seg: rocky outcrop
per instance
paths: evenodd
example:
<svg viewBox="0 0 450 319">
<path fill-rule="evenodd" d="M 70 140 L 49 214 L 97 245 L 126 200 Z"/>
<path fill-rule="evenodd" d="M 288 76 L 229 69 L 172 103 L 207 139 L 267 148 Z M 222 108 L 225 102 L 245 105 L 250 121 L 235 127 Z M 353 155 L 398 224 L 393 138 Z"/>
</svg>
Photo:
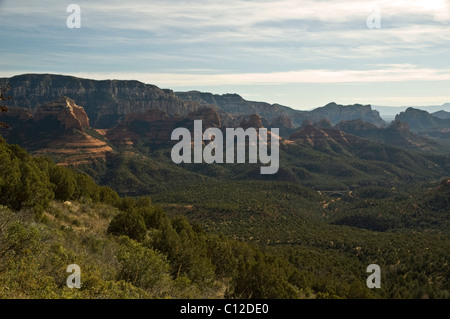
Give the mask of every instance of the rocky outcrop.
<svg viewBox="0 0 450 319">
<path fill-rule="evenodd" d="M 359 119 L 355 120 L 346 120 L 342 121 L 335 126 L 336 129 L 342 130 L 349 133 L 358 135 L 358 133 L 365 131 L 377 130 L 377 126 L 367 122 L 365 122 Z"/>
<path fill-rule="evenodd" d="M 373 124 L 379 127 L 385 126 L 386 124 L 380 116 L 379 112 L 372 109 L 370 105 L 363 105 L 359 104 L 349 105 L 340 105 L 333 102 L 328 104 L 323 107 L 317 108 L 307 113 L 307 119 L 308 119 L 314 122 L 318 122 L 322 119 L 328 119 L 334 125 L 342 121 L 347 120 L 355 120 L 359 119 L 365 122 Z"/>
<path fill-rule="evenodd" d="M 426 111 L 413 108 L 411 107 L 397 115 L 395 119 L 396 121 L 407 122 L 409 126 L 412 131 L 417 132 L 428 130 L 433 130 L 446 129 L 450 128 L 450 119 L 445 119 L 433 116 Z"/>
<path fill-rule="evenodd" d="M 252 114 L 257 114 L 271 121 L 276 117 L 283 116 L 290 118 L 294 118 L 299 114 L 303 114 L 304 111 L 295 110 L 291 108 L 277 104 L 271 104 L 263 102 L 255 102 L 246 100 L 237 94 L 225 94 L 221 95 L 196 91 L 191 91 L 187 92 L 175 92 L 176 96 L 186 101 L 192 101 L 197 103 L 203 107 L 216 107 L 223 111 L 233 114 L 240 117 L 244 116 L 248 116 Z"/>
<path fill-rule="evenodd" d="M 333 126 L 329 119 L 322 119 L 320 120 L 316 123 L 314 123 L 314 126 L 318 128 L 325 128 L 330 129 L 328 128 L 333 128 Z"/>
<path fill-rule="evenodd" d="M 403 122 L 397 119 L 389 127 L 383 128 L 376 127 L 375 125 L 359 120 L 347 121 L 343 121 L 336 125 L 335 128 L 357 136 L 371 139 L 375 141 L 402 148 L 409 150 L 420 151 L 436 151 L 439 145 L 435 142 L 422 136 L 412 133 L 407 122 Z"/>
<path fill-rule="evenodd" d="M 47 103 L 38 108 L 36 112 L 33 117 L 34 121 L 39 122 L 50 117 L 52 117 L 58 121 L 64 130 L 76 129 L 81 131 L 85 128 L 90 128 L 89 119 L 83 107 L 76 105 L 75 101 L 67 97 L 63 97 L 59 99 L 52 102 Z"/>
<path fill-rule="evenodd" d="M 203 108 L 192 112 L 185 116 L 170 116 L 165 112 L 161 110 L 149 110 L 142 114 L 133 113 L 126 116 L 124 122 L 111 129 L 105 131 L 105 137 L 115 145 L 120 146 L 128 145 L 129 146 L 134 145 L 138 140 L 142 140 L 151 145 L 167 145 L 172 143 L 171 139 L 171 135 L 174 129 L 178 127 L 184 127 L 193 132 L 194 120 L 202 120 L 203 129 L 211 127 L 221 127 L 221 120 L 217 112 L 212 108 Z"/>
<path fill-rule="evenodd" d="M 406 122 L 404 122 L 397 120 L 392 123 L 391 128 L 392 128 L 400 132 L 409 132 L 410 130 L 409 124 Z"/>
<path fill-rule="evenodd" d="M 0 126 L 0 136 L 2 136 L 10 142 L 10 143 L 17 144 L 17 141 L 23 140 L 23 137 L 27 135 L 27 132 L 23 130 L 14 130 L 15 127 L 25 127 L 28 123 L 32 121 L 32 114 L 28 109 L 19 107 L 9 107 L 6 112 L 0 112 L 0 122 L 6 123 L 8 125 L 8 129 Z"/>
<path fill-rule="evenodd" d="M 1 112 L 0 115 L 0 119 L 7 121 L 9 120 L 20 121 L 27 121 L 31 119 L 32 118 L 32 114 L 31 113 L 28 109 L 20 107 L 9 107 L 7 111 L 5 112 Z"/>
<path fill-rule="evenodd" d="M 280 115 L 280 116 L 275 117 L 271 122 L 271 127 L 278 128 L 282 127 L 289 128 L 293 128 L 294 126 L 294 124 L 291 118 L 287 116 Z"/>
<path fill-rule="evenodd" d="M 318 128 L 313 125 L 309 125 L 303 127 L 290 135 L 290 140 L 297 140 L 309 145 L 313 147 L 323 147 L 331 144 L 335 144 L 347 147 L 352 147 L 352 143 L 358 143 L 360 139 L 355 136 L 333 128 L 332 129 Z"/>
<path fill-rule="evenodd" d="M 196 111 L 189 113 L 187 117 L 193 120 L 202 120 L 203 126 L 204 127 L 221 127 L 222 125 L 219 115 L 215 109 L 211 107 L 207 108 L 203 108 L 197 111 Z"/>
<path fill-rule="evenodd" d="M 74 165 L 87 164 L 97 160 L 105 159 L 108 153 L 112 152 L 113 150 L 106 140 L 99 136 L 102 136 L 89 127 L 89 119 L 82 106 L 77 105 L 74 100 L 67 97 L 62 97 L 51 102 L 45 103 L 37 109 L 34 115 L 27 109 L 23 108 L 11 107 L 8 113 L 11 129 L 5 131 L 5 137 L 8 142 L 18 144 L 25 148 L 31 153 L 36 155 L 51 156 L 59 165 Z"/>
<path fill-rule="evenodd" d="M 168 115 L 165 111 L 156 109 L 154 110 L 148 110 L 144 113 L 131 113 L 126 116 L 124 122 L 124 124 L 129 125 L 134 122 L 137 121 L 147 122 L 150 123 L 150 122 L 165 121 L 169 119 Z"/>
<path fill-rule="evenodd" d="M 241 120 L 240 126 L 241 128 L 246 129 L 251 127 L 256 128 L 262 128 L 263 126 L 261 118 L 262 117 L 257 114 L 252 114 L 248 117 L 250 118 L 247 120 L 245 118 Z"/>
<path fill-rule="evenodd" d="M 112 128 L 104 130 L 104 135 L 113 145 L 120 146 L 133 146 L 138 140 L 143 139 L 152 144 L 168 143 L 166 142 L 170 140 L 170 135 L 175 126 L 176 120 L 174 117 L 170 117 L 165 111 L 154 109 L 156 110 L 148 110 L 144 113 L 132 113 L 127 115 L 122 123 Z"/>
</svg>

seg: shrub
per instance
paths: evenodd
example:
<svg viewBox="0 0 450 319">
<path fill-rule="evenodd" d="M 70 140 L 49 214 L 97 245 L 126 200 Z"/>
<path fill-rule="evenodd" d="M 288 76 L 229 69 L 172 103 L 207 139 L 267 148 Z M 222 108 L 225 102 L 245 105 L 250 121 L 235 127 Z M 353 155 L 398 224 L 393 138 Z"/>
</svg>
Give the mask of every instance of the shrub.
<svg viewBox="0 0 450 319">
<path fill-rule="evenodd" d="M 121 247 L 118 252 L 117 257 L 120 264 L 120 270 L 118 276 L 118 280 L 124 280 L 151 293 L 152 296 L 159 297 L 165 297 L 170 289 L 171 281 L 169 274 L 169 265 L 165 257 L 160 253 L 126 237 L 122 237 L 120 241 L 121 243 Z"/>
<path fill-rule="evenodd" d="M 129 238 L 134 239 L 138 241 L 144 241 L 147 230 L 145 225 L 144 218 L 137 212 L 133 210 L 128 210 L 120 213 L 113 218 L 108 228 L 108 233 L 119 236 L 122 235 L 128 236 Z"/>
</svg>

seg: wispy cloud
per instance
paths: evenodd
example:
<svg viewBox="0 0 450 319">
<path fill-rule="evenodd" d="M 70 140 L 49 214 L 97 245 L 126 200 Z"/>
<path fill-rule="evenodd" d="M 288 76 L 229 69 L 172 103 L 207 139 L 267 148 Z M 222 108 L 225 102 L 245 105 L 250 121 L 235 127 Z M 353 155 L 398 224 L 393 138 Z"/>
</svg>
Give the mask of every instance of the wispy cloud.
<svg viewBox="0 0 450 319">
<path fill-rule="evenodd" d="M 124 72 L 104 73 L 94 72 L 72 73 L 72 75 L 88 78 L 99 79 L 106 79 L 139 80 L 145 83 L 152 83 L 160 86 L 181 87 L 188 85 L 192 86 L 253 85 L 276 85 L 298 83 L 359 83 L 364 82 L 368 83 L 387 82 L 430 81 L 450 81 L 450 69 L 437 69 L 423 68 L 408 64 L 404 65 L 383 65 L 382 68 L 367 70 L 334 70 L 320 69 L 283 72 L 253 73 L 211 74 L 209 70 L 208 74 L 190 73 L 132 73 Z"/>
</svg>

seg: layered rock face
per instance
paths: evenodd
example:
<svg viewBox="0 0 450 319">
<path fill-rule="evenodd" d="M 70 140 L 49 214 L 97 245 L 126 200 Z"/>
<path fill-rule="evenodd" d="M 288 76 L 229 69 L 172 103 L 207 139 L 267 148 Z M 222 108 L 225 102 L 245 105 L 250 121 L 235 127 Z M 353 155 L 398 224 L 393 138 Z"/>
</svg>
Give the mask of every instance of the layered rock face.
<svg viewBox="0 0 450 319">
<path fill-rule="evenodd" d="M 271 122 L 271 127 L 280 127 L 293 128 L 294 126 L 294 124 L 291 118 L 287 116 L 280 115 L 280 116 L 275 117 Z"/>
<path fill-rule="evenodd" d="M 359 139 L 355 136 L 333 128 L 319 128 L 313 125 L 304 125 L 301 129 L 291 134 L 290 140 L 299 140 L 313 147 L 317 146 L 322 147 L 331 143 L 335 143 L 344 146 L 351 146 L 359 142 Z"/>
<path fill-rule="evenodd" d="M 88 116 L 92 127 L 99 129 L 113 128 L 124 120 L 127 115 L 134 113 L 143 114 L 150 110 L 160 109 L 170 116 L 186 116 L 190 113 L 206 108 L 213 108 L 222 116 L 222 121 L 231 126 L 239 126 L 239 120 L 252 114 L 258 114 L 268 123 L 274 122 L 273 127 L 279 127 L 294 128 L 299 127 L 304 120 L 318 121 L 325 118 L 329 119 L 333 125 L 343 120 L 361 119 L 381 127 L 385 125 L 378 112 L 371 109 L 371 105 L 361 105 L 357 104 L 345 106 L 332 103 L 312 111 L 301 111 L 277 104 L 249 101 L 236 94 L 226 94 L 220 95 L 195 91 L 175 93 L 171 90 L 159 88 L 153 85 L 145 84 L 138 81 L 108 80 L 99 81 L 60 75 L 44 74 L 26 74 L 8 78 L 0 78 L 0 86 L 8 82 L 11 86 L 10 94 L 13 99 L 9 105 L 10 107 L 19 106 L 27 108 L 33 113 L 41 106 L 47 102 L 66 96 L 83 105 Z"/>
<path fill-rule="evenodd" d="M 188 114 L 188 118 L 195 120 L 202 120 L 203 126 L 206 127 L 221 127 L 222 125 L 220 116 L 214 108 L 210 107 L 211 108 L 203 108 L 197 111 L 192 112 Z"/>
<path fill-rule="evenodd" d="M 148 110 L 144 113 L 131 113 L 126 116 L 124 122 L 124 124 L 128 125 L 136 121 L 150 122 L 163 121 L 167 120 L 169 118 L 168 114 L 164 111 L 155 109 L 157 110 Z"/>
<path fill-rule="evenodd" d="M 51 139 L 44 145 L 33 151 L 33 154 L 37 155 L 50 156 L 58 159 L 58 164 L 65 166 L 71 165 L 73 166 L 87 164 L 97 160 L 105 160 L 107 155 L 114 150 L 105 142 L 105 141 L 94 137 L 84 132 L 76 130 L 72 132 L 67 132 L 56 138 Z"/>
<path fill-rule="evenodd" d="M 249 127 L 256 128 L 262 128 L 263 126 L 261 118 L 258 114 L 252 114 L 248 117 L 250 118 L 247 120 L 245 118 L 241 121 L 240 126 L 241 127 L 244 129 L 251 128 Z"/>
<path fill-rule="evenodd" d="M 76 104 L 75 101 L 67 97 L 62 97 L 58 99 L 44 104 L 37 109 L 33 116 L 28 109 L 16 107 L 10 108 L 6 120 L 11 128 L 0 132 L 9 142 L 20 144 L 33 154 L 39 155 L 50 156 L 58 159 L 59 165 L 77 165 L 90 163 L 92 160 L 105 159 L 106 155 L 113 150 L 104 139 L 98 138 L 86 133 L 86 129 L 95 130 L 90 129 L 89 119 L 83 107 Z"/>
<path fill-rule="evenodd" d="M 367 122 L 365 122 L 359 119 L 355 120 L 347 121 L 342 121 L 335 126 L 337 129 L 342 130 L 349 133 L 354 134 L 359 132 L 366 131 L 376 130 L 377 126 Z"/>
<path fill-rule="evenodd" d="M 144 113 L 150 109 L 160 109 L 171 115 L 185 115 L 200 108 L 198 104 L 181 100 L 170 90 L 163 90 L 153 85 L 146 84 L 136 81 L 129 81 L 109 80 L 99 81 L 59 75 L 45 74 L 25 74 L 6 79 L 0 79 L 0 84 L 8 83 L 12 86 L 9 92 L 13 99 L 9 104 L 10 107 L 19 106 L 27 108 L 33 113 L 46 102 L 58 99 L 62 96 L 67 96 L 83 106 L 91 122 L 91 126 L 97 128 L 110 128 L 115 126 L 131 113 Z"/>
<path fill-rule="evenodd" d="M 30 111 L 28 109 L 19 107 L 10 107 L 6 110 L 8 111 L 0 112 L 0 122 L 2 122 L 6 123 L 10 126 L 15 126 L 28 121 L 32 119 L 32 115 Z M 1 134 L 6 135 L 8 135 L 9 131 L 10 130 L 1 130 Z"/>
<path fill-rule="evenodd" d="M 429 130 L 444 130 L 450 128 L 450 119 L 436 117 L 430 114 L 426 111 L 415 109 L 411 107 L 397 115 L 395 118 L 396 121 L 407 122 L 410 128 L 413 132 L 417 132 Z"/>
<path fill-rule="evenodd" d="M 67 97 L 63 97 L 55 101 L 47 103 L 37 109 L 37 110 L 33 117 L 36 122 L 39 122 L 49 117 L 55 118 L 61 125 L 65 130 L 76 129 L 81 131 L 85 128 L 90 128 L 89 119 L 83 107 L 76 105 L 75 101 Z"/>
<path fill-rule="evenodd" d="M 406 122 L 402 122 L 398 120 L 397 120 L 390 126 L 394 129 L 400 132 L 409 132 L 410 130 L 409 124 Z"/>
<path fill-rule="evenodd" d="M 359 104 L 349 105 L 340 105 L 333 102 L 323 107 L 320 107 L 311 111 L 307 115 L 307 119 L 308 119 L 314 122 L 320 121 L 322 119 L 329 119 L 332 124 L 335 125 L 340 122 L 346 120 L 355 120 L 359 119 L 365 122 L 371 123 L 375 125 L 380 127 L 386 125 L 384 121 L 380 116 L 379 112 L 372 109 L 370 105 L 363 105 Z"/>
<path fill-rule="evenodd" d="M 133 146 L 135 142 L 143 138 L 151 144 L 163 144 L 170 141 L 170 135 L 176 124 L 176 118 L 169 116 L 165 111 L 159 110 L 147 110 L 146 112 L 141 114 L 137 113 L 132 113 L 126 116 L 123 122 L 113 128 L 105 130 L 105 137 L 117 146 L 124 146 L 126 145 Z"/>
<path fill-rule="evenodd" d="M 263 102 L 255 102 L 246 100 L 237 94 L 225 94 L 221 95 L 196 91 L 190 91 L 188 92 L 175 92 L 176 96 L 183 100 L 195 102 L 204 107 L 216 107 L 223 111 L 233 114 L 240 117 L 244 116 L 248 116 L 252 114 L 257 114 L 271 121 L 280 116 L 291 118 L 295 118 L 302 115 L 304 111 L 295 110 L 291 108 L 277 104 L 271 104 Z"/>
<path fill-rule="evenodd" d="M 153 145 L 167 145 L 172 143 L 171 138 L 172 131 L 179 127 L 184 127 L 193 131 L 193 120 L 202 120 L 203 129 L 211 127 L 221 127 L 221 120 L 217 112 L 212 108 L 205 108 L 190 113 L 185 116 L 170 116 L 165 111 L 159 110 L 148 110 L 143 114 L 134 113 L 127 115 L 124 121 L 120 124 L 113 128 L 105 130 L 105 137 L 115 145 L 120 146 L 128 145 L 131 146 L 137 141 L 142 139 L 147 143 Z"/>
</svg>

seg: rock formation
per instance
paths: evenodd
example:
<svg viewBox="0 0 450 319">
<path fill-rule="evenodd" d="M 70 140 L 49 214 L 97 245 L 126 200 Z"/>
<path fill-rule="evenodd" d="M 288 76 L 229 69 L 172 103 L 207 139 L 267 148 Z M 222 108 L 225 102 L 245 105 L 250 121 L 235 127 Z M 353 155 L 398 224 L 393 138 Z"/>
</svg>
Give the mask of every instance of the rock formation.
<svg viewBox="0 0 450 319">
<path fill-rule="evenodd" d="M 36 112 L 33 117 L 36 122 L 39 122 L 49 117 L 55 118 L 66 131 L 72 129 L 82 130 L 90 127 L 89 123 L 89 119 L 83 107 L 79 106 L 71 99 L 67 97 L 63 97 L 59 99 L 52 102 L 47 103 L 38 108 Z"/>
<path fill-rule="evenodd" d="M 262 128 L 263 126 L 261 119 L 261 117 L 257 114 L 251 114 L 249 117 L 248 122 L 245 118 L 241 120 L 240 127 L 242 127 L 244 129 L 251 128 L 249 127 L 258 128 Z"/>
<path fill-rule="evenodd" d="M 220 117 L 215 109 L 211 107 L 207 108 L 203 108 L 197 111 L 196 111 L 189 113 L 187 117 L 193 120 L 202 120 L 203 127 L 220 127 L 222 126 Z"/>
<path fill-rule="evenodd" d="M 123 120 L 125 116 L 131 113 L 144 113 L 150 109 L 160 109 L 171 115 L 185 115 L 200 108 L 197 103 L 183 101 L 170 90 L 163 90 L 153 85 L 145 84 L 138 81 L 106 80 L 100 81 L 60 75 L 44 74 L 26 74 L 8 78 L 0 78 L 0 85 L 8 82 L 11 86 L 10 95 L 14 98 L 8 106 L 21 106 L 27 108 L 33 113 L 41 106 L 49 101 L 56 100 L 63 96 L 67 96 L 83 106 L 91 122 L 91 126 L 97 128 L 109 128 L 113 127 Z"/>
</svg>

